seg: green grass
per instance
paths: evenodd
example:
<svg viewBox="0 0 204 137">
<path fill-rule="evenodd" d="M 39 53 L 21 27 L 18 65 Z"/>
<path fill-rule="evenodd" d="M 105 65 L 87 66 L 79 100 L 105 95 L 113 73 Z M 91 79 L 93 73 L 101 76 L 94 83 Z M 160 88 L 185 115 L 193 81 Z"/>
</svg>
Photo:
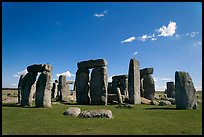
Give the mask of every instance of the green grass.
<svg viewBox="0 0 204 137">
<path fill-rule="evenodd" d="M 194 110 L 176 110 L 174 105 L 166 107 L 167 106 L 138 105 L 134 105 L 134 109 L 120 108 L 116 108 L 117 105 L 97 106 L 99 105 L 85 105 L 63 104 L 54 105 L 50 108 L 36 108 L 32 107 L 28 108 L 24 108 L 16 105 L 17 104 L 8 104 L 2 106 L 2 134 L 5 135 L 11 134 L 9 135 L 21 135 L 25 134 L 30 135 L 64 135 L 79 135 L 84 134 L 96 135 L 105 134 L 109 135 L 113 134 L 122 135 L 161 135 L 177 135 L 175 134 L 184 135 L 182 134 L 193 135 L 202 134 L 202 105 L 199 105 L 198 109 Z M 69 116 L 64 116 L 63 113 L 67 108 L 72 106 L 73 107 L 75 106 L 81 108 L 81 110 L 96 109 L 110 109 L 113 114 L 113 119 L 101 118 L 97 118 L 93 119 L 87 118 L 80 118 Z"/>
</svg>

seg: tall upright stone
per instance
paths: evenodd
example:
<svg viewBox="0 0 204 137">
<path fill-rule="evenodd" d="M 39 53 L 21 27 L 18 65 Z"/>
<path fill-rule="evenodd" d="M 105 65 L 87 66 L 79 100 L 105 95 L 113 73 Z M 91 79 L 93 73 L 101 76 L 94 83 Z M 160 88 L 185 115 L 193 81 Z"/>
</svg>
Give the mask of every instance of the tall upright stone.
<svg viewBox="0 0 204 137">
<path fill-rule="evenodd" d="M 152 78 L 151 74 L 148 74 L 144 76 L 143 83 L 144 93 L 144 97 L 150 100 L 154 99 L 155 90 L 155 86 L 153 76 Z"/>
<path fill-rule="evenodd" d="M 128 93 L 128 76 L 126 75 L 115 75 L 117 76 L 113 76 L 112 79 L 112 83 L 113 93 L 116 94 L 117 94 L 117 87 L 119 87 L 121 92 L 121 95 L 126 95 L 127 97 Z"/>
<path fill-rule="evenodd" d="M 21 96 L 22 94 L 21 99 L 21 105 L 24 106 L 32 106 L 33 98 L 33 92 L 31 92 L 32 86 L 35 82 L 37 76 L 37 72 L 29 72 L 22 78 L 21 83 L 22 81 L 21 86 L 21 92 L 22 92 Z"/>
<path fill-rule="evenodd" d="M 172 82 L 167 82 L 166 85 L 167 86 L 166 93 L 168 98 L 174 98 L 175 96 L 175 87 L 174 82 L 170 81 Z"/>
<path fill-rule="evenodd" d="M 78 104 L 90 104 L 89 89 L 89 83 L 88 85 L 89 79 L 89 69 L 87 68 L 78 68 L 77 72 L 76 73 L 76 78 L 75 82 L 76 88 L 76 99 Z"/>
<path fill-rule="evenodd" d="M 50 91 L 52 91 L 51 96 L 51 98 L 55 98 L 56 99 L 57 98 L 58 86 L 58 81 L 56 79 L 55 82 L 53 82 L 52 90 Z"/>
<path fill-rule="evenodd" d="M 176 108 L 179 109 L 195 109 L 197 108 L 196 95 L 196 89 L 195 91 L 194 85 L 190 76 L 189 73 L 181 71 L 176 71 L 175 74 L 175 94 Z"/>
<path fill-rule="evenodd" d="M 106 105 L 107 105 L 107 93 L 108 83 L 107 68 L 105 67 L 95 67 L 92 71 L 91 75 L 90 88 L 91 104 L 96 104 L 101 105 L 99 104 Z"/>
<path fill-rule="evenodd" d="M 22 91 L 21 92 L 22 88 L 22 80 L 25 75 L 21 75 L 19 79 L 18 86 L 18 104 L 20 104 L 21 103 Z"/>
<path fill-rule="evenodd" d="M 35 103 L 36 107 L 43 107 L 48 108 L 46 107 L 51 107 L 51 95 L 52 79 L 52 74 L 51 72 L 43 71 L 40 75 L 37 81 L 36 88 L 36 96 Z"/>
<path fill-rule="evenodd" d="M 139 104 L 141 103 L 140 94 L 140 69 L 139 62 L 135 59 L 130 59 L 129 67 L 128 78 L 128 87 L 129 103 L 132 104 Z"/>
<path fill-rule="evenodd" d="M 59 78 L 59 83 L 58 88 L 60 89 L 58 89 L 60 93 L 60 99 L 58 100 L 63 101 L 67 101 L 68 100 L 68 96 L 70 95 L 69 83 L 67 82 L 66 81 L 66 75 L 60 75 Z"/>
</svg>

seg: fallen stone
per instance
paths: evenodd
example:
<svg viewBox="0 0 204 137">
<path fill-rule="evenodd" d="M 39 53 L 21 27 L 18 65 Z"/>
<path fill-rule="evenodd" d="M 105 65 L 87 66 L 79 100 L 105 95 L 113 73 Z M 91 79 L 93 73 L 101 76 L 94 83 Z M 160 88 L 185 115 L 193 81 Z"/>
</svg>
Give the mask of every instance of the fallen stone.
<svg viewBox="0 0 204 137">
<path fill-rule="evenodd" d="M 90 110 L 82 111 L 79 116 L 79 117 L 84 118 L 112 118 L 112 112 L 113 111 L 104 109 L 101 109 L 97 110 Z"/>
<path fill-rule="evenodd" d="M 140 96 L 141 102 L 141 104 L 150 104 L 151 100 L 141 97 Z"/>
<path fill-rule="evenodd" d="M 170 101 L 165 101 L 163 100 L 159 102 L 159 106 L 161 106 L 172 105 Z"/>
<path fill-rule="evenodd" d="M 81 112 L 81 109 L 77 107 L 70 107 L 62 114 L 66 115 L 75 116 L 73 117 L 78 117 Z"/>
</svg>

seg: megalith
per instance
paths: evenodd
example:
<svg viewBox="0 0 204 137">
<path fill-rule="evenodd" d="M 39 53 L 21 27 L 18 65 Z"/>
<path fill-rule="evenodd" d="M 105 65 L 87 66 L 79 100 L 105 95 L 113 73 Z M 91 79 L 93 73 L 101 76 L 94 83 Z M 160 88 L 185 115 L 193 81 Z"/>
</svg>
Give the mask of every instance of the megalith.
<svg viewBox="0 0 204 137">
<path fill-rule="evenodd" d="M 59 82 L 58 89 L 60 93 L 60 96 L 58 100 L 63 101 L 67 101 L 68 99 L 68 97 L 70 94 L 69 84 L 66 80 L 66 75 L 60 75 L 59 78 Z"/>
<path fill-rule="evenodd" d="M 107 92 L 108 84 L 107 69 L 106 64 L 107 66 L 107 61 L 104 59 L 99 59 L 95 60 L 91 60 L 79 62 L 77 64 L 78 69 L 76 73 L 76 78 L 75 82 L 76 88 L 76 93 L 77 103 L 80 104 L 107 104 Z M 93 69 L 91 73 L 91 79 L 89 76 L 89 69 Z"/>
<path fill-rule="evenodd" d="M 90 104 L 89 89 L 89 83 L 88 85 L 89 79 L 89 69 L 87 68 L 79 68 L 76 73 L 76 78 L 75 82 L 76 88 L 76 99 L 78 104 Z"/>
<path fill-rule="evenodd" d="M 195 109 L 197 108 L 196 95 L 196 89 L 195 91 L 194 85 L 190 76 L 189 73 L 181 71 L 176 71 L 175 74 L 175 94 L 176 108 L 179 109 Z"/>
<path fill-rule="evenodd" d="M 168 98 L 175 98 L 175 87 L 174 82 L 170 81 L 172 82 L 167 82 L 166 84 L 167 90 L 166 88 L 166 93 Z"/>
<path fill-rule="evenodd" d="M 33 90 L 30 89 L 32 89 L 32 85 L 35 83 L 37 75 L 37 72 L 28 72 L 23 78 L 22 76 L 21 83 L 21 105 L 24 106 L 32 106 L 33 98 Z"/>
<path fill-rule="evenodd" d="M 18 83 L 18 104 L 20 104 L 21 103 L 22 91 L 21 92 L 22 88 L 22 80 L 25 75 L 21 75 Z"/>
<path fill-rule="evenodd" d="M 112 79 L 112 83 L 113 93 L 117 94 L 117 87 L 121 88 L 120 89 L 121 95 L 125 95 L 128 96 L 128 75 L 115 75 L 117 76 L 113 76 Z"/>
<path fill-rule="evenodd" d="M 92 71 L 91 75 L 90 88 L 91 104 L 102 104 L 107 105 L 107 91 L 108 85 L 107 68 L 105 67 L 95 67 Z"/>
<path fill-rule="evenodd" d="M 130 59 L 129 67 L 128 76 L 128 89 L 129 103 L 132 104 L 139 104 L 141 103 L 140 94 L 140 69 L 139 62 L 135 59 Z"/>
<path fill-rule="evenodd" d="M 51 72 L 43 71 L 40 75 L 37 81 L 36 90 L 36 97 L 35 101 L 36 107 L 51 107 L 51 94 L 52 80 L 52 76 Z"/>
<path fill-rule="evenodd" d="M 51 98 L 57 99 L 58 85 L 58 81 L 56 79 L 53 83 L 51 91 L 52 91 L 51 96 Z"/>
<path fill-rule="evenodd" d="M 154 99 L 155 89 L 155 85 L 154 80 L 152 76 L 153 72 L 154 69 L 152 68 L 143 68 L 145 69 L 141 69 L 140 72 L 140 84 L 141 82 L 140 88 L 141 96 L 143 97 L 151 100 Z"/>
</svg>

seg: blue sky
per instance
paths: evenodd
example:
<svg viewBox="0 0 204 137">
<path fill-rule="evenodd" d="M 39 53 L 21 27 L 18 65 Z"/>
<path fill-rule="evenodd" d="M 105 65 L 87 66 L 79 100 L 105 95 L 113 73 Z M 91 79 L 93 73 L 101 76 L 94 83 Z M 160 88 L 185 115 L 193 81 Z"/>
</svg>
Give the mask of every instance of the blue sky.
<svg viewBox="0 0 204 137">
<path fill-rule="evenodd" d="M 50 63 L 53 67 L 52 76 L 53 80 L 58 78 L 60 74 L 67 73 L 67 80 L 74 80 L 77 69 L 77 62 L 93 59 L 97 59 L 102 58 L 107 60 L 108 64 L 108 76 L 110 81 L 112 75 L 128 74 L 129 62 L 131 58 L 136 58 L 140 64 L 140 68 L 153 67 L 156 90 L 164 90 L 166 87 L 166 81 L 175 81 L 175 71 L 185 71 L 189 73 L 197 90 L 202 89 L 202 3 L 198 2 L 58 2 L 19 2 L 15 3 L 11 2 L 2 2 L 2 87 L 17 87 L 19 76 L 26 72 L 26 67 L 33 64 L 43 64 Z"/>
</svg>

